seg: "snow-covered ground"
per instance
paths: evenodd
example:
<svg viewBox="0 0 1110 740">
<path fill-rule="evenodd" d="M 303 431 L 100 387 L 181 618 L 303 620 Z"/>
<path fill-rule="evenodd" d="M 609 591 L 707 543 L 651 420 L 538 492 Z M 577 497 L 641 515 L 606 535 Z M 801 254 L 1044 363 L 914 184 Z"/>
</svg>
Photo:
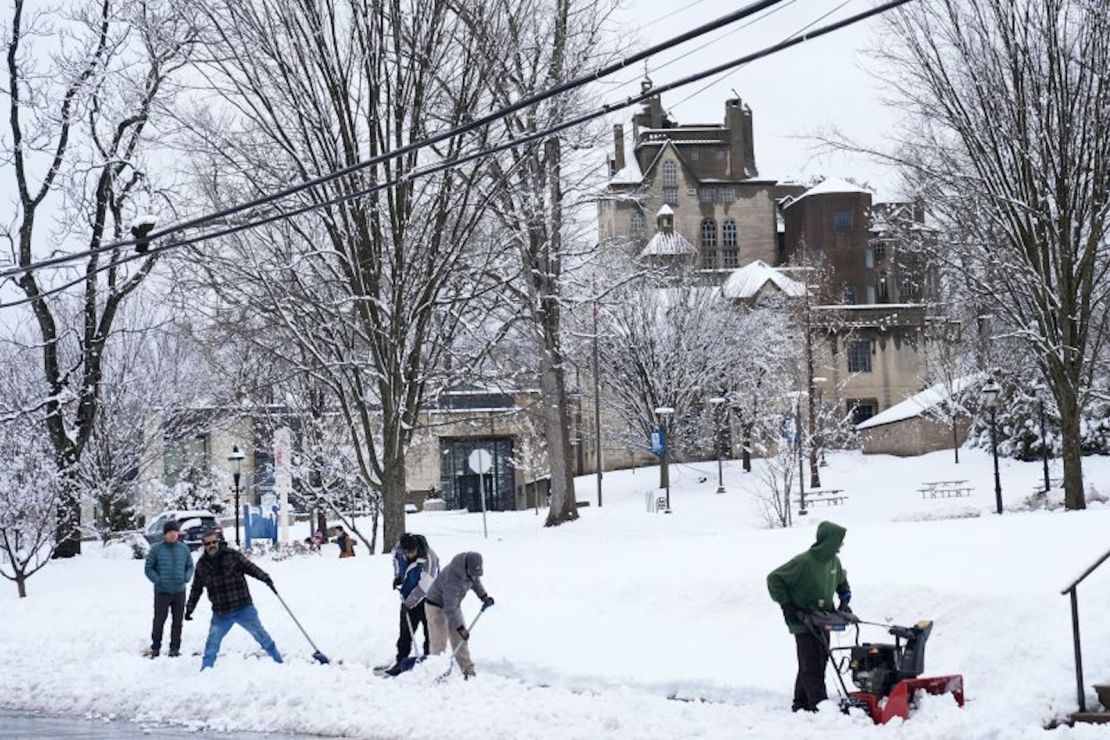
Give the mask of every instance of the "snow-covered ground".
<svg viewBox="0 0 1110 740">
<path fill-rule="evenodd" d="M 843 488 L 850 497 L 842 507 L 817 507 L 791 530 L 765 529 L 754 494 L 759 478 L 726 463 L 726 495 L 716 495 L 716 464 L 674 465 L 671 515 L 646 513 L 644 495 L 658 483 L 656 469 L 625 470 L 605 477 L 604 508 L 596 508 L 593 477 L 579 479 L 579 499 L 592 501 L 579 523 L 547 530 L 533 511 L 489 514 L 490 539 L 482 540 L 481 516 L 449 512 L 411 515 L 409 528 L 426 534 L 443 559 L 472 548 L 486 554 L 486 586 L 498 602 L 475 628 L 471 643 L 478 669 L 478 680 L 433 682 L 447 661 L 430 661 L 395 680 L 376 679 L 369 667 L 389 661 L 397 634 L 397 603 L 387 556 L 339 560 L 333 544 L 320 556 L 260 561 L 332 664 L 322 667 L 278 602 L 260 583 L 251 585 L 263 621 L 289 659 L 283 666 L 253 656 L 258 649 L 241 630 L 230 633 L 215 671 L 197 673 L 209 615 L 206 597 L 185 632 L 184 658 L 149 661 L 138 655 L 148 640 L 151 593 L 139 561 L 103 557 L 95 551 L 73 561 L 53 563 L 29 582 L 30 598 L 19 600 L 10 584 L 0 592 L 0 706 L 166 722 L 200 728 L 304 732 L 374 738 L 879 738 L 1042 738 L 1044 723 L 1076 708 L 1069 604 L 1059 591 L 1110 546 L 1110 507 L 1096 503 L 1086 513 L 1012 512 L 996 517 L 990 457 L 965 450 L 958 467 L 947 452 L 909 459 L 836 454 L 822 470 L 825 488 Z M 767 572 L 810 544 L 816 523 L 827 517 L 849 528 L 842 557 L 852 583 L 855 611 L 866 619 L 910 624 L 925 617 L 936 621 L 925 659 L 929 674 L 963 673 L 969 702 L 959 710 L 949 697 L 927 697 L 910 722 L 882 727 L 831 709 L 812 716 L 790 714 L 795 647 L 764 587 Z M 1080 589 L 1086 683 L 1110 681 L 1110 564 L 1087 580 Z M 1003 461 L 1005 503 L 1014 505 L 1034 489 L 1041 466 Z M 976 491 L 971 498 L 923 500 L 915 490 L 923 480 L 968 479 Z M 1086 478 L 1098 491 L 1110 490 L 1110 459 L 1086 458 Z M 1091 726 L 1056 730 L 1052 737 L 1107 737 L 1106 729 Z M 463 605 L 472 616 L 478 609 L 472 596 Z M 672 695 L 708 701 L 668 701 Z"/>
</svg>

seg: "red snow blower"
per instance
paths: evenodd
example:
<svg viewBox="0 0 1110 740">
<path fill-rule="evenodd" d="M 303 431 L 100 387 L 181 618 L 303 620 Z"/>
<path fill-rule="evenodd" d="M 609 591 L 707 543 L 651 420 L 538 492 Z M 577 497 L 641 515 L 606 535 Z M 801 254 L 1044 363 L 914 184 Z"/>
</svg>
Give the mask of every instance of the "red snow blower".
<svg viewBox="0 0 1110 740">
<path fill-rule="evenodd" d="M 806 624 L 815 635 L 820 632 L 844 631 L 849 626 L 855 626 L 855 645 L 829 648 L 828 655 L 842 690 L 840 707 L 846 713 L 853 707 L 863 708 L 877 724 L 883 724 L 896 717 L 908 719 L 917 690 L 922 690 L 934 695 L 950 693 L 961 708 L 964 704 L 964 684 L 962 674 L 924 677 L 924 648 L 933 626 L 932 620 L 923 620 L 911 627 L 864 622 L 857 619 L 854 614 L 839 612 L 816 612 L 807 616 Z M 895 638 L 894 644 L 859 642 L 861 624 L 883 627 Z M 843 679 L 845 664 L 850 671 L 852 682 L 860 690 L 849 693 Z M 833 652 L 848 652 L 847 656 L 836 662 Z"/>
</svg>

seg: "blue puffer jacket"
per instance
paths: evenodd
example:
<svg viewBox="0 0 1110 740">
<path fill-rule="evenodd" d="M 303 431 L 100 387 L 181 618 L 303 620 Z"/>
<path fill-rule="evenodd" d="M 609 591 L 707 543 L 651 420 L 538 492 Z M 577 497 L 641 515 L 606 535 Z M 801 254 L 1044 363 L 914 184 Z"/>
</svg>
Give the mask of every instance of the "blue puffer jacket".
<svg viewBox="0 0 1110 740">
<path fill-rule="evenodd" d="M 145 560 L 145 575 L 153 584 L 156 592 L 172 594 L 185 591 L 187 585 L 194 575 L 194 563 L 187 545 L 179 541 L 171 545 L 165 542 L 158 543 L 152 546 Z"/>
</svg>

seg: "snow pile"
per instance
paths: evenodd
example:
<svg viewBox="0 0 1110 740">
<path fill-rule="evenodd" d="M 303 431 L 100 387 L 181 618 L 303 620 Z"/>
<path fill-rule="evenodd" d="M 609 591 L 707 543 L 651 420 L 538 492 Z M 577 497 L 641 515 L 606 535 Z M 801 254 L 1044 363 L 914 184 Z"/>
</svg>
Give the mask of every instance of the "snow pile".
<svg viewBox="0 0 1110 740">
<path fill-rule="evenodd" d="M 958 467 L 947 452 L 909 459 L 834 453 L 821 473 L 825 487 L 843 488 L 850 498 L 841 506 L 816 507 L 791 530 L 760 528 L 757 473 L 744 474 L 735 462 L 725 463 L 725 495 L 716 495 L 716 464 L 676 464 L 672 469 L 672 515 L 645 513 L 644 498 L 659 482 L 656 468 L 606 474 L 603 509 L 596 506 L 593 478 L 579 479 L 579 499 L 591 501 L 578 523 L 548 530 L 534 511 L 489 513 L 489 540 L 482 540 L 481 514 L 426 512 L 409 517 L 409 528 L 426 534 L 443 559 L 473 548 L 486 555 L 485 584 L 498 603 L 477 624 L 471 642 L 479 676 L 465 683 L 457 674 L 437 685 L 447 659 L 433 659 L 395 680 L 378 679 L 369 668 L 392 658 L 399 614 L 388 556 L 339 559 L 331 546 L 322 555 L 259 561 L 332 664 L 317 665 L 296 626 L 264 586 L 250 583 L 262 620 L 286 655 L 286 665 L 272 664 L 241 629 L 229 633 L 214 671 L 198 673 L 209 613 L 206 599 L 186 627 L 182 659 L 145 660 L 138 654 L 148 642 L 152 598 L 140 562 L 92 556 L 51 564 L 29 582 L 30 598 L 19 600 L 10 586 L 0 594 L 0 706 L 77 714 L 88 713 L 216 730 L 264 730 L 380 738 L 820 738 L 824 740 L 978 738 L 1045 738 L 1044 724 L 1075 709 L 1069 607 L 1058 591 L 1109 547 L 1110 511 L 993 513 L 993 477 L 989 455 L 966 450 Z M 963 673 L 969 702 L 960 710 L 949 697 L 924 697 L 918 714 L 903 725 L 876 728 L 866 718 L 825 711 L 813 716 L 790 714 L 795 648 L 766 592 L 765 573 L 811 543 L 814 526 L 826 516 L 849 528 L 842 557 L 852 582 L 856 612 L 873 621 L 909 624 L 926 617 L 936 621 L 926 653 L 927 674 Z M 1091 576 L 1080 588 L 1087 683 L 1110 680 L 1110 569 L 1109 565 Z M 1040 465 L 1002 461 L 1006 505 L 1021 501 L 1040 475 Z M 923 499 L 914 490 L 924 480 L 967 479 L 975 491 L 969 499 Z M 1088 458 L 1086 471 L 1101 489 L 1110 481 L 1110 459 Z M 1070 738 L 1106 738 L 1105 727 L 1056 731 Z M 961 516 L 971 511 L 979 517 L 897 522 L 906 517 Z M 471 596 L 463 609 L 472 618 L 478 607 Z M 863 638 L 887 641 L 880 629 Z"/>
</svg>

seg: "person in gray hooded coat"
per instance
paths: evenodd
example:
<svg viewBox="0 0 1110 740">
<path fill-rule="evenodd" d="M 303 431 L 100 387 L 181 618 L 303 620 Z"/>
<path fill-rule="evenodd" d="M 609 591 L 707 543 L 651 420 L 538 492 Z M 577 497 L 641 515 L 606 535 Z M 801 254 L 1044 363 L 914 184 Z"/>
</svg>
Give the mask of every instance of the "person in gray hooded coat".
<svg viewBox="0 0 1110 740">
<path fill-rule="evenodd" d="M 465 679 L 475 675 L 473 662 L 470 655 L 467 643 L 469 635 L 461 609 L 461 602 L 471 588 L 486 607 L 494 605 L 494 599 L 488 595 L 481 582 L 483 571 L 483 562 L 481 554 L 476 552 L 459 553 L 439 574 L 425 597 L 426 611 L 432 654 L 444 653 L 448 638 Z"/>
</svg>

